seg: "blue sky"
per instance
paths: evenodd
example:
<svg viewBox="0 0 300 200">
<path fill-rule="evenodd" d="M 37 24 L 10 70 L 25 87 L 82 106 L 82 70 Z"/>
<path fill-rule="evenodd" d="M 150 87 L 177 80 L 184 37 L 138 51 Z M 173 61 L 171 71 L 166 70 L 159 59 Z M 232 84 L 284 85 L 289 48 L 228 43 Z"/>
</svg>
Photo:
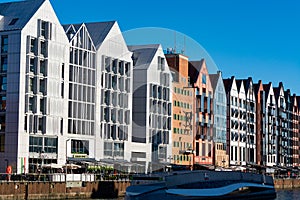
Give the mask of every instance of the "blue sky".
<svg viewBox="0 0 300 200">
<path fill-rule="evenodd" d="M 182 33 L 191 38 L 201 45 L 206 50 L 218 67 L 223 73 L 224 78 L 234 75 L 238 78 L 246 78 L 251 75 L 255 81 L 261 79 L 265 83 L 272 81 L 276 87 L 281 80 L 284 84 L 285 89 L 290 88 L 292 92 L 300 95 L 300 2 L 293 0 L 266 0 L 262 1 L 256 0 L 192 0 L 180 1 L 176 0 L 170 1 L 153 0 L 149 1 L 131 1 L 87 0 L 83 1 L 65 0 L 50 0 L 61 22 L 65 24 L 70 23 L 88 22 L 117 20 L 122 30 L 125 31 L 145 27 L 159 27 L 177 31 Z"/>
</svg>

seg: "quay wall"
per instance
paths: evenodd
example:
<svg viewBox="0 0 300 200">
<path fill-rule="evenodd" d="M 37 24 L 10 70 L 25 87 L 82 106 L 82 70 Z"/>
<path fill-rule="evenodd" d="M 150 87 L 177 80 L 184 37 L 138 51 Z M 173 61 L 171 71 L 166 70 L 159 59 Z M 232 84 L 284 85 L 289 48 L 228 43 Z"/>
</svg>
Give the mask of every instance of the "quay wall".
<svg viewBox="0 0 300 200">
<path fill-rule="evenodd" d="M 6 182 L 0 182 L 0 200 L 9 200 L 30 199 L 34 200 L 41 199 L 78 199 L 101 198 L 116 198 L 124 195 L 127 187 L 130 185 L 130 181 L 126 181 L 106 181 L 84 182 L 74 182 L 74 185 L 70 187 L 64 182 L 32 182 L 28 181 L 12 182 L 14 181 Z M 300 188 L 300 179 L 290 179 L 274 179 L 274 183 L 275 189 L 289 189 Z"/>
<path fill-rule="evenodd" d="M 300 179 L 297 178 L 297 179 L 292 178 L 288 179 L 290 178 L 287 178 L 283 179 L 274 179 L 274 185 L 275 189 L 289 189 L 300 188 Z"/>
<path fill-rule="evenodd" d="M 97 181 L 93 182 L 76 182 L 73 187 L 66 187 L 66 182 L 0 182 L 0 200 L 6 200 L 33 199 L 31 200 L 40 199 L 75 199 L 98 198 L 116 198 L 124 195 L 127 187 L 130 185 L 130 181 Z"/>
</svg>

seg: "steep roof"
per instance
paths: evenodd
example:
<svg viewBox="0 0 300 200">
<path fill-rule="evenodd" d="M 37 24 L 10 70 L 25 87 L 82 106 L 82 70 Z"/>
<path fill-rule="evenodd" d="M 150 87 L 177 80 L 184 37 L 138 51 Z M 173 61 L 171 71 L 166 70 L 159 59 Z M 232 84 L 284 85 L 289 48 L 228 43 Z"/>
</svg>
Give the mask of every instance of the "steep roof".
<svg viewBox="0 0 300 200">
<path fill-rule="evenodd" d="M 268 96 L 271 88 L 271 84 L 273 83 L 269 82 L 268 84 L 263 84 L 263 87 L 266 94 L 266 96 Z"/>
<path fill-rule="evenodd" d="M 260 86 L 262 85 L 262 81 L 260 80 L 259 79 L 258 83 L 254 84 L 253 85 L 254 90 L 256 95 L 258 95 L 259 89 L 260 91 Z"/>
<path fill-rule="evenodd" d="M 236 80 L 236 83 L 238 92 L 240 92 L 241 87 L 243 80 Z"/>
<path fill-rule="evenodd" d="M 284 92 L 284 90 L 283 83 L 281 82 L 279 82 L 279 86 L 277 87 L 273 87 L 274 95 L 277 101 L 280 95 L 280 89 L 282 88 Z"/>
<path fill-rule="evenodd" d="M 26 1 L 13 2 L 5 3 L 1 3 L 0 6 L 0 31 L 20 30 L 24 28 L 24 27 L 32 17 L 34 14 L 39 8 L 46 0 L 28 0 Z"/>
<path fill-rule="evenodd" d="M 214 91 L 215 91 L 218 83 L 219 75 L 220 74 L 209 74 L 210 79 L 211 83 L 212 86 Z"/>
<path fill-rule="evenodd" d="M 132 51 L 133 53 L 134 67 L 138 67 L 140 69 L 148 69 L 149 65 L 152 61 L 158 49 L 162 47 L 161 46 L 160 44 L 151 44 L 147 45 L 136 45 L 128 46 L 129 51 Z"/>
<path fill-rule="evenodd" d="M 232 76 L 232 77 L 227 79 L 223 79 L 223 81 L 226 92 L 230 92 L 231 90 L 234 78 L 234 76 Z"/>
<path fill-rule="evenodd" d="M 196 82 L 199 76 L 201 70 L 204 65 L 205 60 L 203 59 L 199 61 L 189 61 L 188 73 L 190 77 L 190 81 L 192 84 Z"/>
<path fill-rule="evenodd" d="M 69 24 L 63 25 L 64 30 L 67 31 L 71 25 L 74 27 L 76 32 L 78 31 L 83 24 L 85 24 L 86 27 L 93 42 L 96 47 L 99 47 L 104 40 L 107 36 L 113 26 L 116 22 L 117 21 L 109 21 L 107 22 L 98 22 L 86 23 L 74 24 Z"/>
</svg>

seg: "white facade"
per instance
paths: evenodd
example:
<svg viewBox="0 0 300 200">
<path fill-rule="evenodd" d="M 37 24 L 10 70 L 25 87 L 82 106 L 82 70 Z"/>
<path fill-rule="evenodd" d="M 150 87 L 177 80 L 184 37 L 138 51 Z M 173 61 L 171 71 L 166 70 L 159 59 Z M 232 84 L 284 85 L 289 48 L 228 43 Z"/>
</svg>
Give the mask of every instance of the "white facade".
<svg viewBox="0 0 300 200">
<path fill-rule="evenodd" d="M 247 125 L 246 134 L 247 132 L 246 149 L 246 160 L 247 164 L 256 164 L 256 101 L 255 94 L 253 86 L 252 78 L 248 78 L 248 79 L 242 81 L 245 83 L 246 99 L 246 109 L 247 115 L 246 119 Z"/>
<path fill-rule="evenodd" d="M 161 169 L 165 163 L 170 162 L 169 160 L 172 156 L 172 143 L 171 126 L 172 108 L 171 104 L 172 100 L 171 87 L 171 74 L 162 49 L 160 45 L 144 45 L 139 46 L 130 46 L 129 48 L 133 53 L 133 59 L 134 67 L 133 72 L 134 76 L 133 99 L 133 112 L 135 113 L 133 119 L 132 144 L 131 148 L 132 156 L 132 161 L 142 164 L 146 164 L 145 171 L 150 172 Z"/>
<path fill-rule="evenodd" d="M 246 166 L 246 142 L 247 138 L 246 131 L 247 127 L 246 122 L 246 96 L 243 81 L 239 81 L 237 85 L 237 80 L 233 77 L 228 80 L 229 84 L 224 82 L 225 86 L 227 87 L 227 91 L 228 109 L 229 131 L 227 136 L 230 142 L 227 144 L 229 149 L 229 165 L 241 165 Z"/>
<path fill-rule="evenodd" d="M 265 117 L 266 123 L 266 135 L 263 139 L 263 144 L 265 145 L 266 165 L 271 167 L 276 165 L 277 163 L 277 149 L 278 151 L 277 144 L 277 140 L 278 142 L 277 135 L 277 113 L 277 109 L 276 100 L 274 94 L 272 83 L 270 83 L 263 86 L 266 93 L 266 111 L 266 119 Z"/>
<path fill-rule="evenodd" d="M 90 23 L 61 26 L 49 1 L 45 0 L 31 0 L 33 1 L 15 2 L 0 5 L 0 12 L 5 16 L 0 19 L 4 23 L 0 34 L 2 51 L 1 56 L 1 85 L 0 98 L 1 102 L 0 121 L 0 138 L 2 145 L 0 149 L 0 159 L 8 161 L 1 163 L 0 167 L 4 172 L 6 165 L 11 165 L 14 172 L 20 173 L 27 172 L 34 172 L 44 164 L 55 163 L 62 165 L 68 160 L 85 158 L 94 160 L 111 159 L 130 162 L 131 158 L 132 102 L 132 54 L 128 49 L 117 22 Z M 34 14 L 30 17 L 27 12 Z"/>
<path fill-rule="evenodd" d="M 27 2 L 7 3 L 6 5 L 11 12 L 5 16 L 0 20 L 8 20 L 11 22 L 6 26 L 2 26 L 1 37 L 7 37 L 8 45 L 7 52 L 2 52 L 1 55 L 7 57 L 7 90 L 2 92 L 2 98 L 6 94 L 6 110 L 4 119 L 5 129 L 5 153 L 0 153 L 0 159 L 7 159 L 7 164 L 13 166 L 13 171 L 18 173 L 23 172 L 34 171 L 37 165 L 49 162 L 65 162 L 64 154 L 59 154 L 57 150 L 64 147 L 63 139 L 65 136 L 62 131 L 63 129 L 61 126 L 66 118 L 67 99 L 62 94 L 61 82 L 63 82 L 62 73 L 62 64 L 68 71 L 68 41 L 63 29 L 58 20 L 49 1 L 42 1 L 36 0 Z M 25 12 L 35 12 L 32 16 L 25 15 Z M 15 29 L 15 31 L 10 31 L 10 28 Z M 3 163 L 1 169 L 5 167 Z M 22 6 L 24 10 L 20 9 Z"/>
</svg>

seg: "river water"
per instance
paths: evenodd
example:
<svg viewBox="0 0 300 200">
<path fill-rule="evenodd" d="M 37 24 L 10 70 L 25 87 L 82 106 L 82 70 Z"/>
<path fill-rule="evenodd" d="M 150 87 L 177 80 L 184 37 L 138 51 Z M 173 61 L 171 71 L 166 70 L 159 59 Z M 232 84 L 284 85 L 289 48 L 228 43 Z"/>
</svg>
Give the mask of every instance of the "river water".
<svg viewBox="0 0 300 200">
<path fill-rule="evenodd" d="M 296 189 L 290 190 L 284 189 L 286 190 L 277 190 L 277 196 L 276 200 L 300 200 L 300 189 Z"/>
<path fill-rule="evenodd" d="M 300 187 L 299 189 L 287 190 L 288 189 L 282 190 L 277 190 L 277 198 L 274 200 L 300 200 Z M 106 200 L 124 200 L 124 198 L 119 198 L 117 199 L 105 199 Z M 264 200 L 263 196 L 261 199 Z M 99 199 L 99 200 L 103 200 L 103 199 Z"/>
</svg>

